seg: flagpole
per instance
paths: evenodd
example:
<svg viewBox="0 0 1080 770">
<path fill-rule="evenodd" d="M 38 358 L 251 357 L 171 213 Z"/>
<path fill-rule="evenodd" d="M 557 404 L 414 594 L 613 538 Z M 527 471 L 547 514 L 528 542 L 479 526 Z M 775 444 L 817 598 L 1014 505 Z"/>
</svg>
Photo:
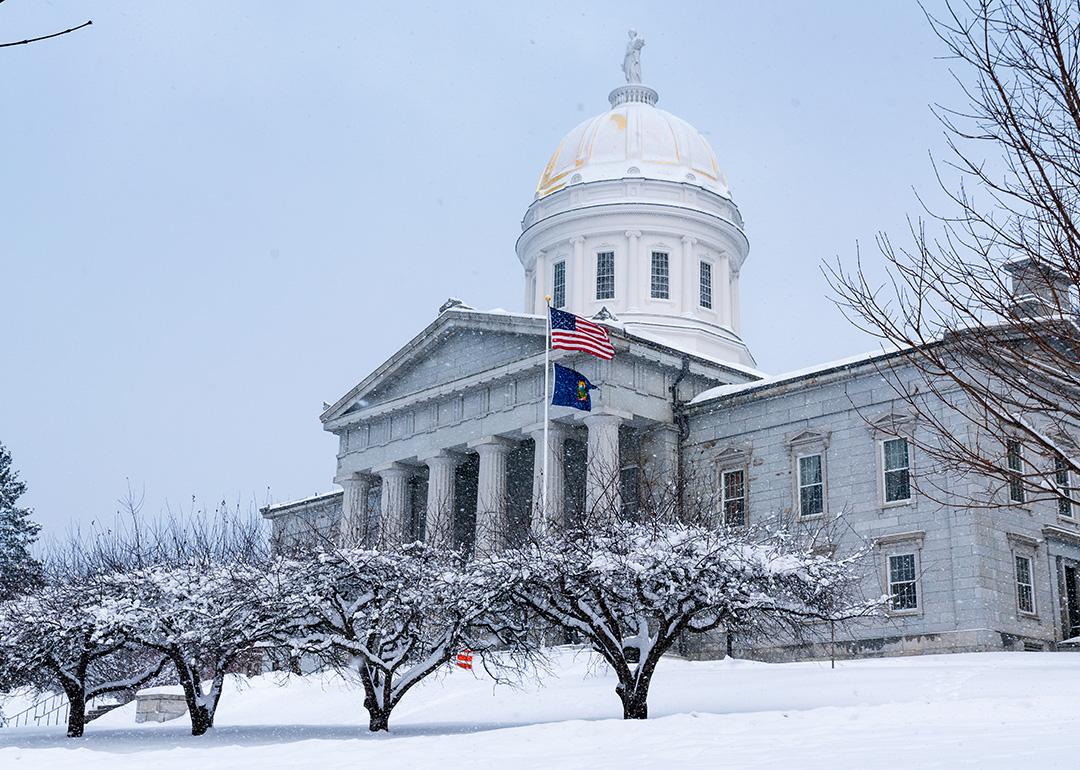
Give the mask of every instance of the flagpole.
<svg viewBox="0 0 1080 770">
<path fill-rule="evenodd" d="M 550 389 L 551 367 L 550 361 L 551 341 L 551 333 L 550 296 L 545 296 L 546 326 L 545 349 L 545 373 L 544 396 L 542 473 L 541 484 L 541 509 L 540 514 L 543 518 L 543 534 L 547 534 L 549 512 L 548 501 L 549 445 L 549 407 L 551 399 Z"/>
</svg>

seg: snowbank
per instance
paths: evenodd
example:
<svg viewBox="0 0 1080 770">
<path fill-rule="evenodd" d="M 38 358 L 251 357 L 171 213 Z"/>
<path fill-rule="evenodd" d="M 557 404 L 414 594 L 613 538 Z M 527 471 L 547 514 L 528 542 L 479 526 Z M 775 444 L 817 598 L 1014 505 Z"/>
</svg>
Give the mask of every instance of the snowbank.
<svg viewBox="0 0 1080 770">
<path fill-rule="evenodd" d="M 207 737 L 190 738 L 185 720 L 164 724 L 134 725 L 134 703 L 116 710 L 89 725 L 85 739 L 70 742 L 56 729 L 0 730 L 0 767 L 64 769 L 150 767 L 160 770 L 199 768 L 457 768 L 635 767 L 863 768 L 898 762 L 907 768 L 1008 767 L 1073 768 L 1080 753 L 1080 655 L 1069 653 L 992 653 L 840 662 L 833 671 L 828 663 L 764 664 L 742 661 L 692 662 L 666 658 L 655 679 L 648 722 L 622 722 L 612 676 L 587 655 L 563 652 L 553 661 L 557 673 L 538 686 L 515 689 L 494 686 L 481 670 L 452 669 L 408 694 L 392 719 L 390 735 L 368 735 L 360 690 L 337 677 L 279 674 L 229 682 L 221 703 L 216 727 Z"/>
</svg>

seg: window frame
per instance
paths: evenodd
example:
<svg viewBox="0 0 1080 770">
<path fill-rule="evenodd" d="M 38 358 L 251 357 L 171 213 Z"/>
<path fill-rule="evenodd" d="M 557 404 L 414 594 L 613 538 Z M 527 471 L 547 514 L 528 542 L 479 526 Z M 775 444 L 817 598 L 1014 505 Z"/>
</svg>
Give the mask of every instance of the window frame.
<svg viewBox="0 0 1080 770">
<path fill-rule="evenodd" d="M 809 451 L 796 454 L 795 460 L 796 484 L 796 510 L 800 519 L 818 518 L 825 515 L 827 511 L 826 476 L 826 468 L 825 451 Z M 803 489 L 817 486 L 820 490 L 820 510 L 814 513 L 806 513 L 803 504 Z M 809 484 L 804 484 L 803 477 L 803 460 L 818 457 L 818 469 L 819 481 Z"/>
<path fill-rule="evenodd" d="M 885 554 L 885 567 L 887 594 L 889 598 L 889 614 L 914 614 L 922 610 L 922 592 L 919 579 L 919 560 L 917 551 L 904 549 Z M 893 581 L 893 559 L 911 558 L 911 579 Z M 910 585 L 912 590 L 914 602 L 913 606 L 907 607 L 899 607 L 895 606 L 896 593 L 893 589 L 894 585 Z"/>
<path fill-rule="evenodd" d="M 699 260 L 699 274 L 698 279 L 699 289 L 698 306 L 707 310 L 714 311 L 713 265 L 710 261 L 704 260 Z"/>
<path fill-rule="evenodd" d="M 881 488 L 881 493 L 880 497 L 883 507 L 890 507 L 911 504 L 914 498 L 912 480 L 913 474 L 912 441 L 906 436 L 891 435 L 880 438 L 878 451 L 880 467 L 879 477 Z M 903 441 L 905 446 L 907 462 L 904 468 L 888 468 L 886 445 L 895 441 Z M 907 496 L 890 500 L 888 496 L 889 494 L 888 473 L 894 473 L 905 470 L 907 474 L 906 484 Z"/>
<path fill-rule="evenodd" d="M 745 527 L 748 520 L 748 474 L 746 466 L 720 468 L 720 485 L 720 509 L 723 526 Z M 741 495 L 729 499 L 728 494 L 727 477 L 738 473 L 741 477 Z M 728 508 L 728 502 L 741 501 L 740 516 L 742 520 L 734 524 L 729 521 Z"/>
<path fill-rule="evenodd" d="M 615 251 L 611 249 L 596 252 L 595 265 L 595 301 L 613 300 L 616 298 L 616 266 Z M 610 258 L 610 271 L 601 271 L 602 260 L 606 261 Z M 607 288 L 607 280 L 610 280 L 610 289 Z M 602 291 L 602 280 L 604 288 Z"/>
<path fill-rule="evenodd" d="M 1054 455 L 1054 485 L 1060 491 L 1057 497 L 1057 514 L 1059 518 L 1076 522 L 1072 497 L 1074 488 L 1072 484 L 1072 472 L 1062 456 Z"/>
<path fill-rule="evenodd" d="M 670 301 L 671 297 L 671 277 L 670 266 L 671 262 L 669 252 L 654 248 L 651 252 L 650 263 L 650 299 L 656 299 Z M 662 295 L 657 293 L 658 287 L 664 291 Z M 662 258 L 662 264 L 658 264 L 658 258 Z"/>
<path fill-rule="evenodd" d="M 1037 608 L 1034 577 L 1035 573 L 1035 561 L 1033 555 L 1017 553 L 1013 552 L 1014 591 L 1017 613 L 1027 616 L 1037 617 Z M 1027 562 L 1027 583 L 1023 583 L 1020 578 L 1020 561 Z M 1027 588 L 1030 609 L 1025 609 L 1022 602 L 1022 588 Z"/>
<path fill-rule="evenodd" d="M 552 284 L 552 306 L 560 310 L 566 306 L 567 287 L 566 278 L 566 260 L 560 260 L 553 263 Z"/>
<path fill-rule="evenodd" d="M 1022 440 L 1015 438 L 1008 438 L 1006 442 L 1006 466 L 1009 477 L 1008 482 L 1008 499 L 1011 504 L 1023 505 L 1027 503 L 1023 480 L 1024 467 L 1023 448 Z"/>
</svg>

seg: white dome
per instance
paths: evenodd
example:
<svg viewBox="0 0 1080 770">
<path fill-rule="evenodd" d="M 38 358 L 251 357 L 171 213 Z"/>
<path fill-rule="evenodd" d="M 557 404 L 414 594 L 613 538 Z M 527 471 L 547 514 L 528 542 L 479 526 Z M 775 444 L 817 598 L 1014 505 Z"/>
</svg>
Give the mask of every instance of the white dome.
<svg viewBox="0 0 1080 770">
<path fill-rule="evenodd" d="M 629 85 L 615 89 L 609 98 L 613 106 L 609 111 L 584 121 L 567 134 L 558 145 L 540 177 L 536 194 L 539 199 L 575 183 L 638 177 L 694 184 L 730 199 L 727 182 L 719 168 L 715 154 L 704 136 L 686 121 L 656 107 L 657 93 L 647 86 Z"/>
</svg>

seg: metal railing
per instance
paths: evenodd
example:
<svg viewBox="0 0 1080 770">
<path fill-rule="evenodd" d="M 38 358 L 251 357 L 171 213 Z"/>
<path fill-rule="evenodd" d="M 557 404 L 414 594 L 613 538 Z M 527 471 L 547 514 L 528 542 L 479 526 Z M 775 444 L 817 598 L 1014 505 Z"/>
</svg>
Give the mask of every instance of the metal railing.
<svg viewBox="0 0 1080 770">
<path fill-rule="evenodd" d="M 70 705 L 67 697 L 62 693 L 49 695 L 37 701 L 26 709 L 10 717 L 5 717 L 0 713 L 0 728 L 11 727 L 43 726 L 66 725 L 70 709 Z M 90 713 L 99 699 L 91 697 L 86 704 L 86 714 Z"/>
</svg>

